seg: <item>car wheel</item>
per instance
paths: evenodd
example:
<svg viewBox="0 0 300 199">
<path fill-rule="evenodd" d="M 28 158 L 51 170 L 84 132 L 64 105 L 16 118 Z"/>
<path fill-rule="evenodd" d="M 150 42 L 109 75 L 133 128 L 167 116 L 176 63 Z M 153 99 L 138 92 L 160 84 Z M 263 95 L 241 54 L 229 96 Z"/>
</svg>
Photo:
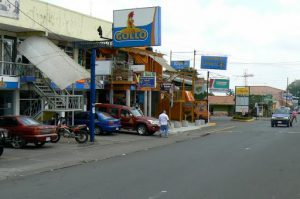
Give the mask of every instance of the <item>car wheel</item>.
<svg viewBox="0 0 300 199">
<path fill-rule="evenodd" d="M 99 135 L 103 134 L 103 133 L 102 129 L 98 126 L 95 126 L 94 130 L 95 134 L 95 135 Z"/>
<path fill-rule="evenodd" d="M 146 126 L 143 124 L 141 124 L 137 126 L 137 133 L 140 135 L 148 135 L 148 132 Z"/>
<path fill-rule="evenodd" d="M 19 149 L 26 145 L 26 143 L 24 139 L 19 136 L 13 136 L 11 142 L 12 147 L 16 149 Z"/>
<path fill-rule="evenodd" d="M 5 147 L 0 147 L 0 156 L 3 154 L 4 148 Z"/>
<path fill-rule="evenodd" d="M 46 142 L 35 141 L 34 144 L 36 147 L 42 147 Z"/>
</svg>

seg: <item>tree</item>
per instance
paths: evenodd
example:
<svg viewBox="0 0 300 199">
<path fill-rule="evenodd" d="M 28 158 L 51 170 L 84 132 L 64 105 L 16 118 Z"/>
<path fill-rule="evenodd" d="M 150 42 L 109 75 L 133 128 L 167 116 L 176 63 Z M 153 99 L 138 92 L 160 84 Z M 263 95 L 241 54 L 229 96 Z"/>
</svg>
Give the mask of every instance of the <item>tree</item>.
<svg viewBox="0 0 300 199">
<path fill-rule="evenodd" d="M 300 97 L 300 80 L 295 80 L 295 81 L 288 85 L 288 92 L 292 94 L 293 96 Z"/>
</svg>

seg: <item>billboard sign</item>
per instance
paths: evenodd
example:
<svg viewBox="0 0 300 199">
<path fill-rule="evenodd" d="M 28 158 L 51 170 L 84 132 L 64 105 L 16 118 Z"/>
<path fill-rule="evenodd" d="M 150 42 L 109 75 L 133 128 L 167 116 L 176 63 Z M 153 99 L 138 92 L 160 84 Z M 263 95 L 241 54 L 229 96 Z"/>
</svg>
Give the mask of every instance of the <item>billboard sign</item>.
<svg viewBox="0 0 300 199">
<path fill-rule="evenodd" d="M 229 80 L 227 79 L 210 79 L 210 89 L 214 90 L 218 90 L 227 91 L 229 90 Z"/>
<path fill-rule="evenodd" d="M 180 61 L 171 61 L 171 66 L 176 70 L 180 70 L 185 68 L 189 68 L 190 66 L 190 61 L 188 60 L 184 60 Z"/>
<path fill-rule="evenodd" d="M 209 69 L 222 70 L 226 70 L 227 68 L 227 57 L 213 56 L 201 56 L 201 68 L 204 69 Z"/>
<path fill-rule="evenodd" d="M 127 47 L 150 46 L 161 46 L 161 7 L 149 7 L 147 8 L 140 8 L 121 10 L 115 10 L 113 13 L 113 47 Z"/>
<path fill-rule="evenodd" d="M 1 0 L 0 3 L 0 16 L 2 16 L 17 19 L 19 18 L 19 7 L 20 3 L 18 2 L 21 0 Z"/>
<path fill-rule="evenodd" d="M 244 114 L 249 112 L 249 103 L 250 87 L 248 86 L 240 87 L 236 86 L 238 87 L 235 87 L 235 111 L 238 112 L 242 113 L 244 116 Z"/>
</svg>

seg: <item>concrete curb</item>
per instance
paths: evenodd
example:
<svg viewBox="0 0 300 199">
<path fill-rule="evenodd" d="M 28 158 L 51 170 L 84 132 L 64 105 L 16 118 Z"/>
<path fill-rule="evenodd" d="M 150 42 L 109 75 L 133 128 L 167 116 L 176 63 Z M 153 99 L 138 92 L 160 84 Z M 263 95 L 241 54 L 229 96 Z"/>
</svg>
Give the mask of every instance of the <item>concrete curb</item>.
<svg viewBox="0 0 300 199">
<path fill-rule="evenodd" d="M 253 119 L 244 120 L 238 119 L 230 119 L 233 121 L 246 122 L 251 122 L 255 120 Z"/>
</svg>

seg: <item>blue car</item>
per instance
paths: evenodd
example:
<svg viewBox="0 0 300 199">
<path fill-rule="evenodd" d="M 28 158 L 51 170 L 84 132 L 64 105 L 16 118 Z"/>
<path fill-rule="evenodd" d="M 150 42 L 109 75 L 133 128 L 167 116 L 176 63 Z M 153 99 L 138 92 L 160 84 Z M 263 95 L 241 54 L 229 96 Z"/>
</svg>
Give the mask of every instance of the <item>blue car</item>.
<svg viewBox="0 0 300 199">
<path fill-rule="evenodd" d="M 120 120 L 112 117 L 112 116 L 107 113 L 101 112 L 96 112 L 95 115 L 95 134 L 99 134 L 98 135 L 102 134 L 106 134 L 117 133 L 121 127 Z M 89 111 L 84 111 L 86 112 L 81 112 L 75 113 L 74 118 L 74 125 L 83 124 L 89 125 Z M 72 119 L 68 120 L 71 121 L 71 120 Z"/>
<path fill-rule="evenodd" d="M 277 109 L 276 109 L 272 115 L 271 121 L 271 125 L 272 127 L 280 125 L 286 125 L 288 127 L 292 126 L 292 120 L 290 110 L 288 107 L 282 107 Z"/>
</svg>

